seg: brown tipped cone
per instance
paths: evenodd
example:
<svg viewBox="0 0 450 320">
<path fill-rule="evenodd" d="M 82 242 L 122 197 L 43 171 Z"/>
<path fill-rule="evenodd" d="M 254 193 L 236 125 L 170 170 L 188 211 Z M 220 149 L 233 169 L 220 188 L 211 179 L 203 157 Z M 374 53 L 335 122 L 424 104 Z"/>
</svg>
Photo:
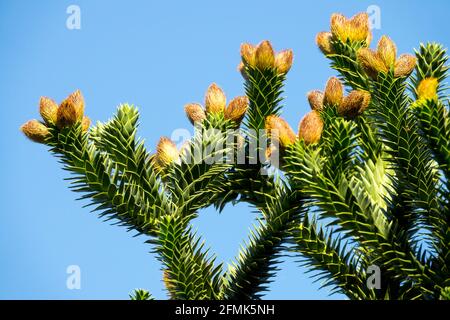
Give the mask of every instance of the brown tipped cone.
<svg viewBox="0 0 450 320">
<path fill-rule="evenodd" d="M 296 136 L 294 132 L 287 122 L 283 119 L 275 115 L 271 115 L 266 118 L 265 124 L 265 128 L 269 136 L 273 139 L 278 139 L 280 146 L 284 148 L 292 144 L 296 141 Z"/>
<path fill-rule="evenodd" d="M 378 43 L 377 49 L 378 55 L 388 69 L 389 68 L 394 67 L 396 59 L 397 53 L 397 49 L 395 43 L 388 37 L 384 35 L 380 39 Z"/>
<path fill-rule="evenodd" d="M 218 114 L 223 113 L 226 106 L 226 97 L 224 93 L 221 88 L 214 83 L 212 84 L 211 84 L 207 90 L 205 98 L 205 102 L 206 112 L 212 114 Z"/>
<path fill-rule="evenodd" d="M 58 107 L 57 103 L 53 100 L 47 97 L 41 97 L 40 100 L 39 107 L 39 111 L 42 118 L 45 122 L 46 124 L 51 125 L 55 125 L 57 121 L 57 115 Z"/>
<path fill-rule="evenodd" d="M 233 121 L 237 126 L 239 126 L 243 119 L 247 110 L 249 101 L 247 97 L 245 96 L 241 96 L 233 99 L 229 104 L 225 111 L 224 115 L 225 119 Z"/>
<path fill-rule="evenodd" d="M 349 93 L 347 97 L 344 98 L 341 104 L 338 108 L 338 113 L 342 116 L 346 117 L 353 118 L 363 113 L 370 103 L 371 97 L 369 92 L 360 90 L 354 90 Z"/>
<path fill-rule="evenodd" d="M 275 57 L 275 67 L 276 67 L 279 74 L 287 74 L 290 69 L 291 69 L 293 62 L 293 51 L 289 49 L 290 50 L 284 50 L 278 53 Z"/>
<path fill-rule="evenodd" d="M 89 129 L 90 128 L 91 122 L 90 118 L 86 116 L 83 116 L 82 123 L 82 130 L 83 132 L 87 132 Z"/>
<path fill-rule="evenodd" d="M 263 41 L 257 46 L 255 54 L 255 64 L 258 69 L 263 70 L 269 68 L 273 68 L 274 66 L 275 60 L 275 56 L 274 51 L 270 42 L 266 40 L 264 41 Z"/>
<path fill-rule="evenodd" d="M 334 50 L 331 41 L 333 36 L 331 32 L 321 32 L 317 34 L 316 39 L 316 43 L 319 48 L 322 52 L 322 53 L 326 55 L 334 53 Z"/>
<path fill-rule="evenodd" d="M 331 77 L 327 82 L 324 94 L 323 105 L 326 106 L 336 106 L 340 104 L 343 98 L 343 88 L 342 84 L 339 80 L 339 79 L 335 77 Z"/>
<path fill-rule="evenodd" d="M 204 110 L 202 106 L 199 104 L 195 103 L 191 103 L 186 105 L 185 105 L 184 109 L 187 116 L 187 117 L 191 123 L 191 124 L 195 125 L 195 123 L 200 122 L 201 122 L 206 119 L 206 115 Z"/>
<path fill-rule="evenodd" d="M 312 90 L 314 91 L 310 91 L 307 95 L 308 101 L 312 110 L 316 110 L 319 111 L 323 110 L 323 106 L 324 94 L 322 91 L 316 90 Z"/>
<path fill-rule="evenodd" d="M 84 99 L 80 91 L 77 90 L 66 98 L 60 105 L 58 109 L 57 116 L 57 124 L 60 128 L 74 125 L 77 122 L 82 120 L 84 113 Z"/>
<path fill-rule="evenodd" d="M 30 120 L 21 126 L 20 130 L 31 140 L 38 143 L 44 143 L 46 139 L 50 134 L 49 130 L 44 124 L 37 120 Z"/>
<path fill-rule="evenodd" d="M 357 53 L 357 61 L 365 71 L 369 77 L 373 79 L 377 79 L 379 71 L 380 72 L 388 73 L 388 69 L 377 53 L 367 48 L 361 48 Z"/>
<path fill-rule="evenodd" d="M 416 65 L 416 61 L 417 61 L 416 57 L 413 56 L 409 54 L 402 54 L 397 60 L 395 64 L 394 75 L 396 77 L 406 77 L 410 75 L 413 71 Z"/>
<path fill-rule="evenodd" d="M 169 165 L 175 161 L 179 158 L 179 152 L 175 145 L 169 138 L 165 137 L 161 137 L 158 143 L 157 148 L 156 156 L 155 160 L 158 166 L 163 168 Z"/>
<path fill-rule="evenodd" d="M 255 56 L 256 50 L 255 46 L 252 45 L 248 43 L 242 43 L 240 48 L 241 58 L 242 58 L 242 62 L 249 64 L 247 65 L 255 66 Z"/>
<path fill-rule="evenodd" d="M 311 144 L 319 142 L 322 134 L 323 128 L 323 121 L 318 111 L 312 110 L 302 119 L 299 125 L 299 138 L 304 140 L 305 144 Z"/>
<path fill-rule="evenodd" d="M 437 78 L 431 77 L 430 78 L 426 78 L 422 80 L 419 84 L 417 88 L 417 93 L 419 101 L 420 100 L 435 100 L 435 102 L 438 98 L 438 94 L 437 91 L 439 83 Z"/>
</svg>

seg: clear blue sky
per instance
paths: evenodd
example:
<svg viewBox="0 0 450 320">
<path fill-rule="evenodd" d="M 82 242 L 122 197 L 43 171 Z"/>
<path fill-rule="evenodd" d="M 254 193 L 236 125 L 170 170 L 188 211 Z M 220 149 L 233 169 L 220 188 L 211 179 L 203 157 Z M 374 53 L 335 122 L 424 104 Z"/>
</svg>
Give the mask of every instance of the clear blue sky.
<svg viewBox="0 0 450 320">
<path fill-rule="evenodd" d="M 31 143 L 17 130 L 24 121 L 37 117 L 38 97 L 45 95 L 60 100 L 79 87 L 84 92 L 87 113 L 92 119 L 106 121 L 120 102 L 137 104 L 141 112 L 140 136 L 145 137 L 149 149 L 153 148 L 160 135 L 170 135 L 175 128 L 191 128 L 184 116 L 183 105 L 188 102 L 202 101 L 205 89 L 212 82 L 217 82 L 230 97 L 243 94 L 242 81 L 236 67 L 239 61 L 239 45 L 246 41 L 255 43 L 269 38 L 277 49 L 294 48 L 295 63 L 288 77 L 283 115 L 294 127 L 308 109 L 305 94 L 309 90 L 323 87 L 326 79 L 334 73 L 314 43 L 315 33 L 329 29 L 329 17 L 334 11 L 350 15 L 376 4 L 381 10 L 381 29 L 374 32 L 375 40 L 386 33 L 396 41 L 400 53 L 410 52 L 422 42 L 430 40 L 449 45 L 448 23 L 449 1 L 376 0 L 314 1 L 119 1 L 46 1 L 2 0 L 0 4 L 0 145 L 1 149 L 0 224 L 0 299 L 16 298 L 97 299 L 103 298 L 126 299 L 133 288 L 140 287 L 148 289 L 159 299 L 166 298 L 161 281 L 160 267 L 143 237 L 135 237 L 122 228 L 105 223 L 89 212 L 67 187 L 66 174 L 44 146 Z M 204 210 L 194 224 L 223 262 L 234 257 L 255 216 L 244 204 L 236 207 L 228 206 L 221 216 L 211 209 Z M 326 289 L 320 290 L 296 263 L 297 258 L 286 258 L 266 297 L 276 299 L 337 299 L 343 296 L 329 296 Z M 66 8 L 73 3 L 81 8 L 81 30 L 66 29 Z M 66 267 L 77 264 L 81 269 L 81 290 L 66 289 Z"/>
</svg>

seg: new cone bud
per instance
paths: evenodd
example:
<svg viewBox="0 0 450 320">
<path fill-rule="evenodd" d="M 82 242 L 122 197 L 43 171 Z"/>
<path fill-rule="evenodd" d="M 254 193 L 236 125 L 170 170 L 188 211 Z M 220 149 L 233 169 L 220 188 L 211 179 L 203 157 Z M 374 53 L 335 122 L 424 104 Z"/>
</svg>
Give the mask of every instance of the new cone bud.
<svg viewBox="0 0 450 320">
<path fill-rule="evenodd" d="M 331 77 L 328 81 L 326 85 L 326 88 L 324 94 L 323 105 L 334 106 L 332 105 L 336 106 L 340 104 L 343 98 L 343 87 L 341 82 L 335 77 Z"/>
<path fill-rule="evenodd" d="M 417 88 L 417 93 L 419 101 L 420 100 L 438 100 L 438 96 L 437 91 L 439 83 L 437 78 L 431 77 L 430 78 L 426 78 L 422 80 L 419 84 Z"/>
<path fill-rule="evenodd" d="M 214 83 L 212 84 L 211 84 L 207 90 L 205 98 L 205 102 L 206 112 L 212 114 L 218 114 L 223 113 L 226 106 L 226 97 L 224 93 L 220 87 L 219 87 Z"/>
<path fill-rule="evenodd" d="M 293 63 L 293 51 L 289 49 L 288 50 L 284 50 L 278 53 L 275 57 L 275 67 L 276 67 L 279 74 L 287 74 L 291 67 Z"/>
<path fill-rule="evenodd" d="M 169 138 L 165 137 L 161 137 L 159 141 L 157 146 L 156 157 L 156 161 L 157 165 L 161 167 L 165 167 L 176 161 L 179 157 L 179 152 L 176 146 Z"/>
<path fill-rule="evenodd" d="M 299 138 L 303 140 L 307 144 L 311 144 L 319 142 L 322 134 L 323 128 L 323 121 L 318 111 L 312 110 L 302 119 L 299 125 Z"/>
<path fill-rule="evenodd" d="M 378 76 L 379 72 L 387 73 L 388 69 L 381 58 L 379 57 L 377 53 L 367 48 L 361 48 L 357 53 L 357 59 L 359 63 L 365 71 L 369 77 L 375 80 Z"/>
<path fill-rule="evenodd" d="M 341 14 L 334 13 L 331 17 L 331 23 L 330 21 L 331 28 L 331 32 L 333 36 L 334 37 L 342 41 L 342 42 L 346 42 L 348 38 L 347 21 L 346 17 Z"/>
<path fill-rule="evenodd" d="M 371 40 L 372 36 L 370 31 L 369 18 L 368 14 L 364 12 L 357 14 L 351 18 L 348 22 L 350 31 L 350 40 L 358 42 L 365 41 L 366 45 L 370 45 Z"/>
<path fill-rule="evenodd" d="M 292 129 L 287 122 L 283 119 L 275 115 L 271 115 L 266 118 L 265 124 L 265 128 L 267 131 L 269 136 L 273 139 L 277 139 L 281 147 L 286 147 L 292 144 L 296 141 L 296 135 Z"/>
<path fill-rule="evenodd" d="M 187 117 L 192 124 L 195 125 L 195 123 L 200 122 L 201 122 L 206 119 L 206 115 L 204 110 L 200 104 L 195 103 L 192 103 L 185 105 L 185 110 Z"/>
<path fill-rule="evenodd" d="M 402 54 L 397 60 L 395 64 L 394 75 L 396 77 L 406 77 L 410 75 L 413 71 L 416 65 L 416 61 L 417 61 L 416 57 L 413 56 L 409 54 Z"/>
<path fill-rule="evenodd" d="M 324 94 L 323 92 L 318 90 L 313 90 L 315 91 L 310 91 L 307 96 L 308 100 L 309 103 L 312 110 L 316 110 L 319 111 L 323 110 L 323 106 Z"/>
<path fill-rule="evenodd" d="M 245 43 L 241 44 L 240 52 L 241 54 L 242 62 L 246 63 L 252 66 L 255 66 L 255 56 L 256 48 L 252 45 L 248 43 Z"/>
<path fill-rule="evenodd" d="M 326 55 L 331 54 L 335 51 L 333 51 L 332 43 L 331 41 L 333 36 L 331 32 L 321 32 L 317 34 L 316 39 L 316 43 L 321 51 L 322 51 L 322 53 Z"/>
<path fill-rule="evenodd" d="M 229 104 L 225 111 L 224 115 L 225 119 L 233 121 L 237 126 L 239 126 L 243 119 L 247 110 L 249 101 L 247 97 L 245 96 L 241 96 L 233 99 Z"/>
<path fill-rule="evenodd" d="M 370 93 L 365 91 L 359 90 L 354 90 L 345 97 L 342 102 L 338 107 L 338 113 L 342 116 L 352 118 L 361 115 L 370 103 L 371 98 Z"/>
<path fill-rule="evenodd" d="M 397 53 L 397 49 L 395 43 L 388 37 L 384 35 L 380 39 L 378 43 L 377 51 L 380 58 L 384 63 L 386 67 L 390 68 L 394 66 L 395 64 Z"/>
<path fill-rule="evenodd" d="M 47 97 L 42 97 L 40 98 L 39 109 L 40 115 L 47 125 L 55 125 L 57 121 L 57 117 L 58 107 L 57 103 L 53 100 Z"/>
<path fill-rule="evenodd" d="M 275 60 L 275 56 L 274 51 L 270 42 L 266 40 L 264 41 L 263 41 L 257 46 L 255 54 L 255 64 L 258 69 L 262 70 L 275 67 L 274 66 Z"/>
<path fill-rule="evenodd" d="M 49 129 L 42 123 L 37 120 L 31 120 L 22 125 L 20 129 L 30 140 L 31 140 L 38 143 L 44 143 L 46 139 L 50 134 Z"/>
<path fill-rule="evenodd" d="M 60 105 L 58 109 L 57 116 L 57 124 L 59 128 L 67 127 L 71 126 L 80 121 L 82 121 L 84 113 L 84 100 L 81 91 L 77 90 L 66 98 Z"/>
</svg>

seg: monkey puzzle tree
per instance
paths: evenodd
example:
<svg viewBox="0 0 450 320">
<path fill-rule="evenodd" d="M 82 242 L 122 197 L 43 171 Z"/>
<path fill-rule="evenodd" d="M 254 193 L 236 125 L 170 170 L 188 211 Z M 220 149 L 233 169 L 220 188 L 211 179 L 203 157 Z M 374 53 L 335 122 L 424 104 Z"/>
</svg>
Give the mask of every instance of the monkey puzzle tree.
<svg viewBox="0 0 450 320">
<path fill-rule="evenodd" d="M 438 44 L 421 45 L 415 56 L 406 54 L 398 57 L 394 42 L 385 35 L 379 40 L 376 51 L 368 49 L 372 38 L 366 13 L 348 19 L 336 13 L 331 19 L 331 32 L 318 33 L 317 44 L 339 74 L 339 78 L 329 78 L 324 91 L 310 91 L 308 100 L 312 110 L 300 121 L 298 134 L 280 117 L 284 81 L 294 58 L 290 49 L 275 54 L 269 41 L 263 41 L 257 46 L 242 44 L 239 69 L 245 80 L 245 96 L 235 98 L 228 103 L 223 92 L 215 83 L 208 88 L 204 106 L 194 103 L 185 105 L 186 115 L 195 128 L 194 135 L 179 150 L 170 139 L 162 137 L 153 155 L 148 153 L 142 140 L 137 135 L 139 111 L 131 105 L 120 105 L 115 116 L 107 122 L 90 127 L 90 121 L 84 114 L 84 100 L 77 90 L 59 105 L 49 98 L 41 98 L 39 111 L 44 121 L 32 120 L 22 126 L 22 131 L 32 140 L 47 145 L 71 174 L 71 189 L 82 194 L 81 199 L 90 199 L 94 211 L 146 236 L 162 265 L 164 282 L 170 299 L 255 299 L 261 297 L 276 270 L 280 255 L 285 249 L 297 252 L 307 266 L 328 286 L 352 299 L 447 299 L 450 288 L 450 183 L 450 127 L 447 98 L 444 83 L 448 71 L 446 51 Z M 214 205 L 220 211 L 230 202 L 247 202 L 260 213 L 255 226 L 234 262 L 225 271 L 190 226 L 200 209 Z M 380 271 L 380 284 L 370 285 L 371 269 Z M 146 290 L 135 290 L 132 299 L 151 299 Z"/>
</svg>

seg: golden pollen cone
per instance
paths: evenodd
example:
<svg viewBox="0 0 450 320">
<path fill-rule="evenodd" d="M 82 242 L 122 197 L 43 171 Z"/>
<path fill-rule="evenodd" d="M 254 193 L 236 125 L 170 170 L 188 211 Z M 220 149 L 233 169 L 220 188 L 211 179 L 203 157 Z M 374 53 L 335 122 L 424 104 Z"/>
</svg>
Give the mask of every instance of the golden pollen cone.
<svg viewBox="0 0 450 320">
<path fill-rule="evenodd" d="M 335 77 L 331 77 L 328 81 L 326 85 L 326 88 L 324 94 L 323 105 L 326 106 L 336 106 L 340 104 L 343 98 L 343 88 L 342 84 L 339 80 L 339 79 Z"/>
<path fill-rule="evenodd" d="M 72 105 L 66 103 L 62 103 L 59 107 L 58 109 L 57 116 L 57 126 L 60 128 L 69 127 L 73 125 L 77 122 L 77 113 L 75 109 L 74 109 Z"/>
<path fill-rule="evenodd" d="M 258 69 L 263 70 L 269 68 L 273 68 L 274 66 L 275 60 L 275 56 L 274 51 L 270 42 L 266 40 L 264 41 L 263 41 L 257 46 L 255 54 L 255 64 Z"/>
<path fill-rule="evenodd" d="M 312 110 L 322 111 L 323 107 L 324 94 L 323 92 L 318 90 L 313 90 L 315 91 L 310 91 L 307 95 L 308 101 Z"/>
<path fill-rule="evenodd" d="M 275 115 L 271 115 L 266 118 L 265 124 L 265 128 L 269 136 L 273 139 L 277 140 L 282 147 L 286 147 L 292 144 L 296 141 L 296 134 L 285 120 Z"/>
<path fill-rule="evenodd" d="M 331 32 L 321 32 L 317 34 L 316 39 L 316 43 L 321 51 L 322 51 L 322 53 L 326 55 L 334 53 L 331 41 L 333 36 Z"/>
<path fill-rule="evenodd" d="M 224 93 L 221 88 L 214 83 L 212 84 L 211 84 L 207 90 L 205 98 L 205 102 L 206 112 L 212 114 L 216 114 L 223 113 L 226 106 L 226 97 Z"/>
<path fill-rule="evenodd" d="M 293 63 L 293 51 L 289 49 L 290 50 L 284 50 L 278 53 L 275 57 L 275 67 L 276 67 L 279 74 L 287 74 L 290 69 Z"/>
<path fill-rule="evenodd" d="M 84 99 L 80 91 L 77 90 L 66 98 L 60 105 L 58 109 L 57 116 L 57 124 L 60 128 L 74 125 L 77 122 L 82 120 L 84 113 Z"/>
<path fill-rule="evenodd" d="M 437 91 L 439 83 L 437 78 L 431 77 L 430 78 L 426 78 L 422 80 L 419 84 L 417 88 L 417 93 L 419 101 L 420 100 L 438 100 L 438 95 Z"/>
<path fill-rule="evenodd" d="M 305 144 L 311 144 L 319 142 L 320 140 L 323 129 L 323 121 L 318 111 L 312 110 L 302 119 L 299 125 L 299 138 L 304 140 Z"/>
<path fill-rule="evenodd" d="M 372 50 L 368 48 L 361 48 L 357 53 L 357 60 L 358 62 L 367 74 L 367 75 L 373 79 L 377 79 L 379 72 L 387 73 L 388 69 L 382 59 L 378 55 L 377 53 Z"/>
<path fill-rule="evenodd" d="M 370 103 L 371 97 L 369 92 L 360 90 L 354 90 L 349 93 L 347 97 L 344 98 L 341 104 L 338 108 L 338 113 L 342 116 L 346 117 L 353 118 L 363 113 Z"/>
<path fill-rule="evenodd" d="M 42 123 L 37 120 L 31 120 L 22 125 L 20 129 L 30 140 L 31 140 L 38 143 L 44 143 L 46 139 L 50 134 L 50 133 L 47 127 Z"/>
<path fill-rule="evenodd" d="M 57 103 L 53 100 L 47 97 L 41 97 L 40 100 L 39 107 L 39 111 L 41 116 L 47 125 L 55 125 L 57 121 L 57 113 L 58 107 Z"/>
<path fill-rule="evenodd" d="M 365 41 L 367 46 L 370 44 L 371 35 L 369 21 L 369 17 L 367 13 L 363 12 L 356 15 L 352 17 L 348 23 L 349 36 L 351 41 L 360 42 Z"/>
<path fill-rule="evenodd" d="M 397 77 L 406 77 L 410 75 L 413 71 L 416 65 L 416 61 L 417 61 L 416 57 L 413 56 L 409 54 L 402 54 L 397 60 L 395 64 L 394 72 L 394 76 Z"/>
<path fill-rule="evenodd" d="M 242 44 L 241 45 L 240 50 L 242 61 L 243 62 L 248 64 L 252 66 L 255 66 L 255 56 L 256 50 L 255 46 L 252 45 L 248 43 L 244 43 Z"/>
<path fill-rule="evenodd" d="M 192 103 L 185 105 L 184 109 L 187 116 L 187 117 L 194 126 L 196 122 L 201 122 L 206 119 L 206 115 L 204 110 L 200 104 L 195 103 Z"/>
<path fill-rule="evenodd" d="M 245 115 L 246 111 L 248 107 L 249 99 L 245 96 L 241 96 L 233 99 L 229 104 L 225 111 L 224 115 L 225 119 L 234 121 L 238 126 L 241 123 Z"/>
<path fill-rule="evenodd" d="M 396 59 L 397 53 L 397 49 L 395 44 L 390 38 L 386 36 L 382 36 L 379 41 L 378 43 L 377 50 L 378 55 L 380 58 L 384 63 L 387 68 L 391 68 L 394 67 Z"/>
<path fill-rule="evenodd" d="M 175 161 L 179 158 L 179 152 L 175 145 L 169 138 L 165 137 L 161 137 L 159 141 L 157 146 L 156 159 L 155 159 L 157 164 L 161 167 L 165 167 Z"/>
<path fill-rule="evenodd" d="M 349 35 L 348 34 L 348 21 L 346 17 L 341 14 L 336 13 L 331 16 L 330 28 L 333 37 L 340 40 L 345 43 L 347 40 Z"/>
</svg>

